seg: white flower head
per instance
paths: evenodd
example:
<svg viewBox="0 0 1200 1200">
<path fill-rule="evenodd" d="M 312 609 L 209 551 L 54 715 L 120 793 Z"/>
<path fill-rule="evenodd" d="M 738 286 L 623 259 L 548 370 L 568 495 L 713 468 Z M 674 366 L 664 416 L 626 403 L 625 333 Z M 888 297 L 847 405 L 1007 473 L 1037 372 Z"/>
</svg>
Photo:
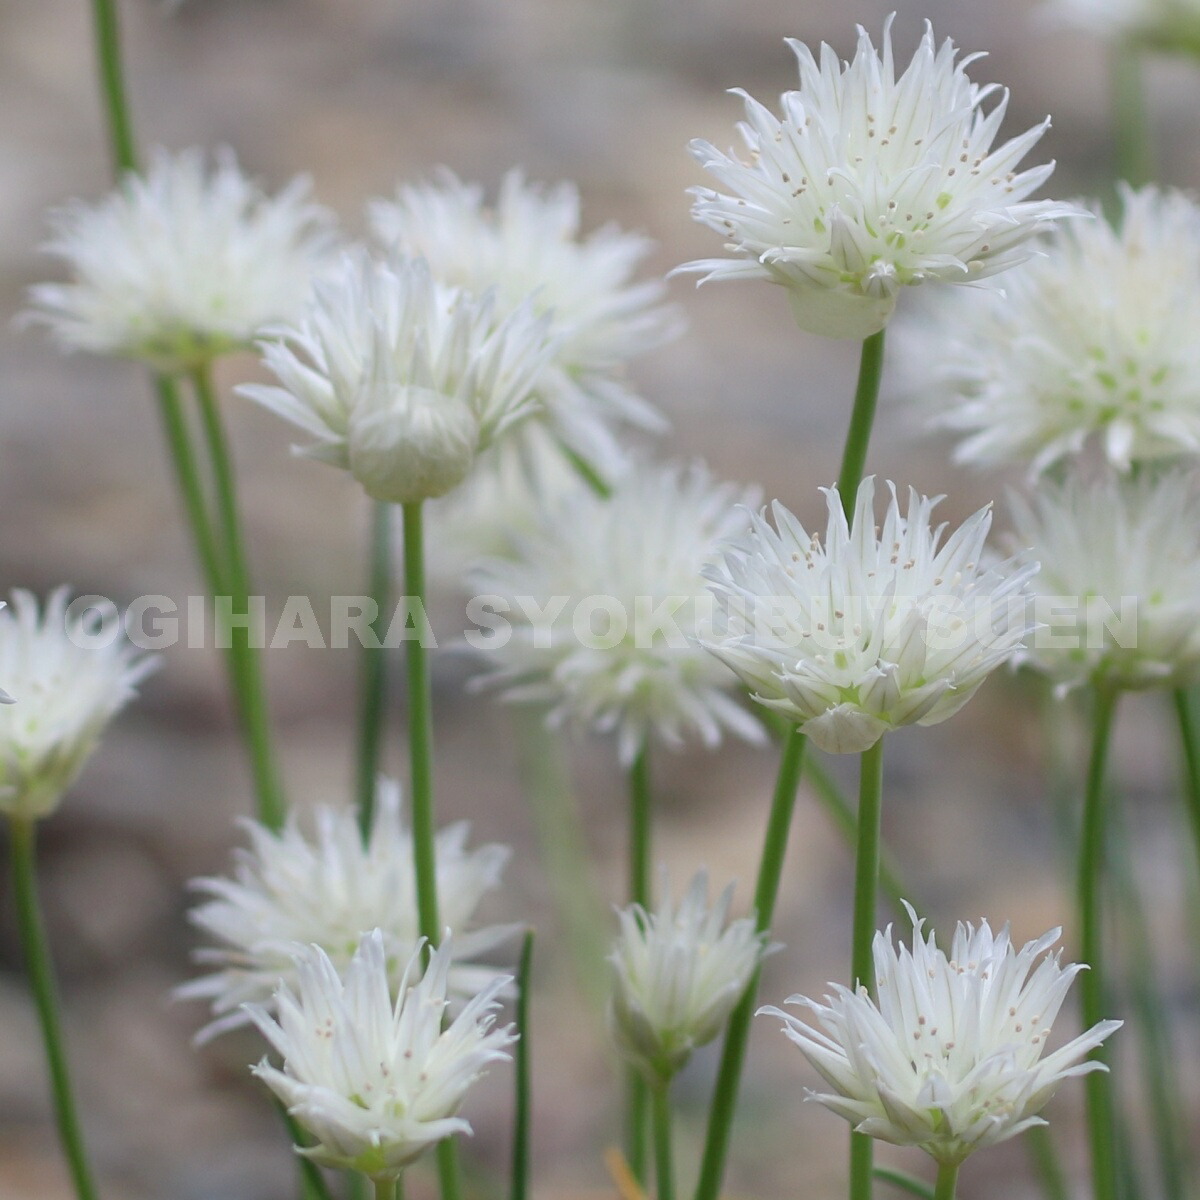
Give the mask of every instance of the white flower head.
<svg viewBox="0 0 1200 1200">
<path fill-rule="evenodd" d="M 978 55 L 959 60 L 949 39 L 937 46 L 929 24 L 911 64 L 897 79 L 888 20 L 879 53 L 861 26 L 855 57 L 845 65 L 828 45 L 822 45 L 817 59 L 803 43 L 788 39 L 799 63 L 800 88 L 783 94 L 779 117 L 741 90 L 747 117 L 738 127 L 748 153 L 746 161 L 698 139 L 690 145 L 694 156 L 728 191 L 694 188 L 693 217 L 722 235 L 733 257 L 690 262 L 679 270 L 705 272 L 705 279 L 765 279 L 786 286 L 798 325 L 820 335 L 861 339 L 885 327 L 902 287 L 928 281 L 969 282 L 1001 272 L 1031 256 L 1031 239 L 1054 220 L 1076 211 L 1066 204 L 1026 200 L 1052 173 L 1053 163 L 1018 172 L 1017 166 L 1049 126 L 1047 121 L 993 149 L 1008 104 L 1005 91 L 987 111 L 983 106 L 999 89 L 970 83 L 965 69 Z"/>
<path fill-rule="evenodd" d="M 613 431 L 626 426 L 657 433 L 665 429 L 665 420 L 633 391 L 623 375 L 628 362 L 676 336 L 681 324 L 676 312 L 661 303 L 665 288 L 660 280 L 638 281 L 633 277 L 652 246 L 647 239 L 607 225 L 581 238 L 580 196 L 570 183 L 551 187 L 527 183 L 518 170 L 505 175 L 494 207 L 487 206 L 481 187 L 462 183 L 447 170 L 436 184 L 402 186 L 393 201 L 378 201 L 370 206 L 371 221 L 378 238 L 392 250 L 427 261 L 436 280 L 479 294 L 494 290 L 498 312 L 511 312 L 532 295 L 537 312 L 549 314 L 558 344 L 537 377 L 536 389 L 551 427 L 567 446 L 607 477 L 618 469 L 623 457 Z"/>
<path fill-rule="evenodd" d="M 1200 321 L 1200 206 L 1184 194 L 1151 187 L 1138 191 L 1122 187 L 1123 219 L 1115 230 L 1096 208 L 1096 220 L 1072 222 L 1056 230 L 1044 247 L 1046 253 L 1004 280 L 1004 289 L 981 289 L 939 312 L 920 345 L 923 361 L 936 363 L 938 423 L 963 434 L 956 457 L 965 463 L 1027 465 L 1034 476 L 1096 442 L 1114 468 L 1126 472 L 1134 464 L 1200 453 L 1200 346 L 1193 334 Z"/>
<path fill-rule="evenodd" d="M 1040 559 L 1044 567 L 1031 586 L 1035 606 L 1045 623 L 1018 658 L 1066 686 L 1103 683 L 1122 688 L 1178 687 L 1200 679 L 1200 503 L 1194 474 L 1172 470 L 1123 480 L 1109 475 L 1089 481 L 1074 473 L 1062 482 L 1042 481 L 1030 502 L 1013 497 L 1018 540 Z"/>
<path fill-rule="evenodd" d="M 1015 950 L 1007 926 L 995 935 L 985 920 L 978 928 L 959 922 L 948 958 L 914 916 L 913 949 L 892 946 L 891 927 L 876 934 L 873 951 L 878 1001 L 861 986 L 857 992 L 836 984 L 824 1004 L 794 995 L 785 1002 L 810 1008 L 819 1028 L 772 1006 L 758 1012 L 784 1019 L 784 1034 L 797 1045 L 831 1090 L 809 1096 L 850 1122 L 856 1131 L 893 1144 L 918 1146 L 940 1162 L 956 1165 L 977 1149 L 998 1143 L 1045 1121 L 1037 1115 L 1065 1079 L 1105 1067 L 1085 1056 L 1122 1024 L 1105 1020 L 1043 1058 L 1058 1011 L 1081 965 L 1061 966 L 1060 953 L 1046 953 L 1061 934 L 1057 928 Z"/>
<path fill-rule="evenodd" d="M 609 499 L 583 489 L 545 512 L 537 532 L 517 540 L 516 558 L 488 563 L 474 574 L 475 591 L 506 604 L 507 636 L 477 647 L 485 652 L 490 669 L 479 683 L 504 685 L 506 699 L 548 702 L 553 722 L 570 720 L 603 733 L 616 731 L 621 762 L 630 765 L 652 733 L 672 747 L 681 745 L 687 736 L 697 736 L 708 746 L 716 746 L 725 730 L 754 741 L 762 737 L 761 725 L 731 695 L 735 682 L 695 640 L 711 607 L 704 589 L 703 568 L 715 558 L 719 542 L 746 524 L 737 502 L 753 501 L 754 494 L 714 480 L 704 465 L 638 465 L 620 481 Z"/>
<path fill-rule="evenodd" d="M 707 571 L 718 605 L 718 631 L 707 647 L 741 677 L 758 701 L 796 722 L 819 747 L 833 753 L 863 752 L 887 731 L 908 724 L 934 725 L 957 713 L 994 669 L 1010 658 L 1031 628 L 1022 587 L 1037 567 L 1010 562 L 990 567 L 985 560 L 985 542 L 991 520 L 990 507 L 981 509 L 943 541 L 946 524 L 932 525 L 932 510 L 940 498 L 925 498 L 910 489 L 907 512 L 902 515 L 894 487 L 882 527 L 875 525 L 873 477 L 865 479 L 858 490 L 851 528 L 836 489 L 825 489 L 828 517 L 825 535 L 810 532 L 778 501 L 771 506 L 774 529 L 764 513 L 753 515 L 750 532 L 727 546 L 723 565 Z"/>
<path fill-rule="evenodd" d="M 249 1015 L 284 1061 L 281 1070 L 264 1060 L 253 1069 L 316 1142 L 298 1152 L 325 1166 L 358 1171 L 374 1179 L 393 1179 L 429 1147 L 453 1134 L 471 1132 L 468 1122 L 457 1114 L 469 1088 L 492 1062 L 509 1058 L 505 1048 L 515 1040 L 509 1029 L 494 1027 L 499 992 L 512 980 L 496 979 L 470 1001 L 443 1029 L 447 1000 L 447 982 L 454 951 L 448 940 L 435 951 L 421 975 L 422 942 L 414 949 L 396 989 L 386 939 L 378 929 L 365 935 L 342 975 L 319 946 L 297 955 L 294 986 L 282 984 L 275 1002 L 276 1017 L 263 1006 L 250 1006 Z"/>
<path fill-rule="evenodd" d="M 214 1019 L 200 1034 L 201 1041 L 248 1022 L 243 1007 L 248 1001 L 268 1006 L 280 981 L 295 983 L 294 957 L 298 946 L 319 945 L 338 969 L 347 967 L 363 933 L 378 928 L 396 983 L 420 938 L 411 832 L 401 822 L 399 787 L 381 779 L 371 834 L 365 844 L 353 810 L 320 807 L 315 814 L 315 837 L 305 837 L 294 814 L 278 833 L 253 820 L 243 821 L 251 844 L 236 853 L 234 877 L 201 878 L 192 885 L 207 898 L 190 912 L 191 921 L 214 943 L 196 953 L 196 959 L 214 971 L 178 989 L 178 996 L 209 1001 Z M 513 934 L 512 925 L 469 929 L 482 897 L 498 885 L 510 850 L 497 844 L 467 850 L 468 825 L 458 822 L 438 832 L 435 849 L 439 916 L 455 934 L 448 986 L 458 998 L 468 997 L 490 983 L 497 971 L 473 961 Z"/>
<path fill-rule="evenodd" d="M 71 613 L 67 588 L 52 592 L 39 612 L 38 600 L 26 590 L 12 591 L 11 606 L 0 611 L 0 676 L 12 702 L 0 707 L 0 813 L 23 819 L 42 818 L 53 811 L 95 748 L 106 725 L 135 695 L 138 683 L 154 668 L 155 660 L 137 651 L 116 629 L 106 631 L 94 612 Z"/>
<path fill-rule="evenodd" d="M 70 282 L 38 285 L 31 290 L 35 318 L 47 323 L 63 348 L 145 360 L 159 370 L 173 372 L 195 369 L 221 354 L 249 346 L 265 324 L 294 319 L 308 292 L 313 274 L 324 264 L 335 241 L 331 214 L 308 200 L 309 181 L 299 177 L 275 197 L 269 196 L 243 174 L 230 151 L 218 150 L 211 168 L 202 150 L 192 148 L 173 155 L 158 151 L 144 176 L 128 174 L 117 189 L 95 204 L 75 202 L 50 214 L 53 235 L 45 250 L 69 265 Z"/>
<path fill-rule="evenodd" d="M 636 904 L 618 911 L 620 931 L 609 960 L 613 967 L 613 988 L 609 1011 L 609 1027 L 622 1054 L 654 1082 L 666 1082 L 683 1067 L 693 1050 L 717 1038 L 767 950 L 765 933 L 758 933 L 752 916 L 728 922 L 734 887 L 731 883 L 709 907 L 707 871 L 697 871 L 678 906 L 672 902 L 664 875 L 663 900 L 653 914 Z"/>
<path fill-rule="evenodd" d="M 443 495 L 465 479 L 477 455 L 508 427 L 535 410 L 534 382 L 553 349 L 546 318 L 538 316 L 528 302 L 500 317 L 493 292 L 478 298 L 435 281 L 423 260 L 377 261 L 362 253 L 347 253 L 337 270 L 316 284 L 309 308 L 298 324 L 269 330 L 274 339 L 260 343 L 264 362 L 280 386 L 244 385 L 237 390 L 300 427 L 317 440 L 299 452 L 351 472 L 371 497 L 403 504 Z"/>
<path fill-rule="evenodd" d="M 1045 6 L 1045 13 L 1052 20 L 1091 32 L 1109 40 L 1132 40 L 1157 49 L 1185 51 L 1200 54 L 1200 0 L 1050 0 Z"/>
</svg>

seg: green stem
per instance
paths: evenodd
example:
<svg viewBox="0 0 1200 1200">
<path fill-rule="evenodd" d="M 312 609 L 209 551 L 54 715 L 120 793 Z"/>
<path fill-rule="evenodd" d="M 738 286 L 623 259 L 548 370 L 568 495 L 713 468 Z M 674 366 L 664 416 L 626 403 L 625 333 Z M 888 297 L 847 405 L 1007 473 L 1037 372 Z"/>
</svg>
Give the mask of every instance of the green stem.
<svg viewBox="0 0 1200 1200">
<path fill-rule="evenodd" d="M 873 1177 L 922 1200 L 934 1200 L 934 1191 L 930 1186 L 921 1180 L 895 1169 L 876 1165 L 873 1170 Z"/>
<path fill-rule="evenodd" d="M 726 1031 L 721 1060 L 711 1102 L 705 1144 L 695 1200 L 718 1200 L 722 1183 L 751 1021 L 755 1008 L 761 969 L 755 971 L 739 1004 L 732 1014 Z M 807 739 L 794 727 L 784 738 L 779 769 L 761 857 L 755 896 L 755 918 L 758 931 L 767 931 L 771 925 L 804 758 Z"/>
<path fill-rule="evenodd" d="M 954 1200 L 955 1195 L 959 1164 L 953 1164 L 939 1163 L 934 1193 L 934 1200 Z"/>
<path fill-rule="evenodd" d="M 872 944 L 875 936 L 881 833 L 883 737 L 861 756 L 851 967 L 851 984 L 854 989 L 864 988 L 874 997 L 875 983 L 872 962 Z M 850 1150 L 850 1200 L 871 1200 L 873 1142 L 868 1135 L 852 1132 Z"/>
<path fill-rule="evenodd" d="M 1078 892 L 1081 956 L 1090 969 L 1081 974 L 1080 984 L 1083 1028 L 1090 1028 L 1102 1019 L 1105 987 L 1101 893 L 1105 845 L 1104 780 L 1106 763 L 1118 696 L 1117 690 L 1102 683 L 1096 686 L 1093 738 L 1084 802 L 1078 869 Z M 1085 1079 L 1087 1118 L 1095 1200 L 1117 1200 L 1114 1148 L 1114 1117 L 1109 1075 L 1106 1071 L 1092 1071 Z M 1093 1050 L 1088 1058 L 1103 1062 L 1106 1056 L 1103 1045 Z"/>
<path fill-rule="evenodd" d="M 249 629 L 230 630 L 230 656 L 235 697 L 253 774 L 259 819 L 270 828 L 277 829 L 283 825 L 286 809 L 274 756 L 260 651 L 253 646 Z M 211 370 L 207 365 L 191 373 L 211 466 L 216 507 L 222 537 L 231 613 L 248 614 L 251 590 L 237 497 L 232 457 L 212 381 Z"/>
<path fill-rule="evenodd" d="M 672 1117 L 669 1082 L 652 1088 L 652 1102 L 657 1184 L 657 1200 L 674 1200 L 672 1148 Z"/>
<path fill-rule="evenodd" d="M 406 646 L 411 798 L 414 864 L 420 932 L 433 948 L 441 939 L 436 877 L 435 822 L 432 771 L 433 748 L 431 687 L 425 646 L 418 627 Z M 406 600 L 417 621 L 424 608 L 425 588 L 422 503 L 416 502 L 402 505 Z"/>
<path fill-rule="evenodd" d="M 345 1200 L 366 1200 L 367 1189 L 369 1182 L 366 1177 L 356 1172 L 347 1172 L 345 1192 Z"/>
<path fill-rule="evenodd" d="M 371 510 L 369 592 L 376 609 L 375 619 L 369 623 L 376 645 L 361 647 L 360 654 L 359 734 L 357 753 L 357 794 L 360 825 L 364 838 L 368 837 L 373 824 L 375 799 L 387 705 L 386 657 L 382 645 L 386 612 L 390 606 L 392 564 L 391 559 L 391 504 L 375 501 Z"/>
<path fill-rule="evenodd" d="M 72 1091 L 61 1025 L 53 968 L 37 895 L 36 876 L 36 824 L 32 819 L 13 817 L 10 823 L 10 851 L 19 933 L 43 1039 L 59 1136 L 78 1200 L 96 1200 L 97 1193 L 89 1167 Z"/>
<path fill-rule="evenodd" d="M 648 746 L 642 746 L 629 771 L 630 828 L 629 843 L 629 888 L 631 901 L 648 910 L 651 904 L 652 801 Z M 627 1087 L 627 1156 L 631 1172 L 640 1184 L 646 1181 L 648 1152 L 647 1139 L 648 1099 L 646 1082 L 637 1071 L 630 1071 Z"/>
<path fill-rule="evenodd" d="M 115 0 L 93 0 L 94 40 L 103 104 L 107 122 L 111 156 L 116 176 L 137 170 L 137 156 L 123 74 L 120 45 L 120 32 Z"/>
<path fill-rule="evenodd" d="M 432 697 L 426 650 L 422 637 L 426 592 L 424 550 L 423 505 L 420 501 L 402 504 L 404 577 L 407 602 L 417 626 L 406 646 L 411 813 L 419 928 L 431 948 L 440 944 L 442 931 L 439 917 L 436 872 L 436 833 L 433 787 L 433 752 Z M 436 1152 L 442 1200 L 457 1200 L 462 1193 L 456 1143 L 452 1137 L 438 1143 Z"/>
<path fill-rule="evenodd" d="M 1125 40 L 1113 48 L 1111 68 L 1114 135 L 1114 162 L 1117 178 L 1137 188 L 1154 178 L 1153 156 L 1142 74 L 1142 53 L 1136 45 Z"/>
<path fill-rule="evenodd" d="M 634 1070 L 629 1070 L 626 1080 L 626 1159 L 631 1174 L 638 1184 L 644 1186 L 646 1179 L 648 1153 L 647 1130 L 649 1113 L 648 1092 L 645 1080 Z"/>
<path fill-rule="evenodd" d="M 851 981 L 853 988 L 865 987 L 874 997 L 875 985 L 872 964 L 872 945 L 876 929 L 876 906 L 880 860 L 882 791 L 883 737 L 861 755 L 857 848 L 856 852 Z"/>
<path fill-rule="evenodd" d="M 461 1177 L 456 1140 L 452 1137 L 447 1137 L 437 1144 L 436 1153 L 440 1188 L 442 1200 L 459 1200 L 462 1192 Z"/>
<path fill-rule="evenodd" d="M 580 477 L 596 496 L 602 499 L 610 498 L 613 490 L 611 486 L 588 460 L 563 442 L 559 441 L 559 448 L 568 461 Z"/>
<path fill-rule="evenodd" d="M 204 489 L 175 380 L 159 374 L 154 381 L 165 435 L 178 487 L 191 530 L 197 553 L 210 594 L 214 596 L 228 593 L 224 566 L 219 541 L 210 519 Z"/>
<path fill-rule="evenodd" d="M 518 1037 L 514 1052 L 514 1113 L 510 1200 L 528 1200 L 529 1191 L 531 1118 L 531 1049 L 530 992 L 534 935 L 529 929 L 524 936 L 518 971 L 517 986 L 516 1026 Z"/>
<path fill-rule="evenodd" d="M 885 332 L 881 330 L 863 341 L 855 398 L 837 486 L 847 521 L 851 519 L 859 485 L 863 477 L 882 376 Z"/>
<path fill-rule="evenodd" d="M 1181 688 L 1175 690 L 1173 697 L 1179 729 L 1184 761 L 1184 794 L 1188 816 L 1194 840 L 1198 863 L 1200 863 L 1200 741 L 1197 737 L 1195 722 L 1191 708 L 1191 699 L 1187 689 Z"/>
<path fill-rule="evenodd" d="M 1114 804 L 1111 814 L 1108 843 L 1112 872 L 1121 918 L 1121 942 L 1128 956 L 1127 973 L 1128 998 L 1135 1020 L 1135 1030 L 1143 1051 L 1139 1057 L 1150 1118 L 1149 1122 L 1157 1152 L 1163 1200 L 1185 1200 L 1190 1172 L 1188 1132 L 1185 1126 L 1187 1109 L 1181 1093 L 1176 1065 L 1179 1060 L 1173 1046 L 1171 1015 L 1160 986 L 1163 976 L 1156 962 L 1145 907 L 1134 875 L 1124 810 Z M 1118 1119 L 1124 1117 L 1119 1105 L 1115 1105 Z"/>
<path fill-rule="evenodd" d="M 394 1179 L 383 1179 L 377 1178 L 373 1180 L 374 1186 L 374 1194 L 375 1200 L 397 1200 L 397 1181 Z"/>
<path fill-rule="evenodd" d="M 853 845 L 857 839 L 858 824 L 856 814 L 834 780 L 816 756 L 810 756 L 806 766 L 806 776 L 818 800 L 840 833 Z M 906 887 L 886 846 L 881 843 L 880 856 L 879 884 L 898 918 L 910 925 L 909 915 L 903 905 L 908 902 L 920 919 L 923 910 L 914 900 L 911 890 Z"/>
</svg>

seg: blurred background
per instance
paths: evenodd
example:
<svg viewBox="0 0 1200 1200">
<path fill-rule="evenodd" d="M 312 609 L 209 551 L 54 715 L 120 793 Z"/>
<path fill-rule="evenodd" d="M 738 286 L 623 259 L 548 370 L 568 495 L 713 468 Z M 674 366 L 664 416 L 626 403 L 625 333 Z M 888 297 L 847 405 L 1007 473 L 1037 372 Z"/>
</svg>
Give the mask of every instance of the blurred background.
<svg viewBox="0 0 1200 1200">
<path fill-rule="evenodd" d="M 852 51 L 856 20 L 875 32 L 895 6 L 897 58 L 906 62 L 926 18 L 965 49 L 990 51 L 971 76 L 1012 87 L 1006 137 L 1053 113 L 1054 125 L 1032 160 L 1058 159 L 1054 197 L 1104 192 L 1111 173 L 1106 55 L 1100 43 L 1048 26 L 1024 0 L 807 0 L 192 0 L 175 6 L 131 0 L 121 6 L 135 125 L 143 146 L 232 145 L 244 166 L 274 188 L 303 170 L 353 233 L 363 230 L 362 202 L 443 165 L 491 187 L 514 164 L 536 179 L 578 181 L 588 230 L 611 219 L 657 240 L 651 273 L 716 252 L 714 235 L 690 221 L 685 188 L 705 181 L 684 147 L 697 135 L 730 146 L 741 104 L 724 89 L 741 85 L 769 104 L 796 78 L 784 35 Z M 260 1052 L 249 1035 L 193 1050 L 202 1010 L 169 999 L 190 972 L 186 880 L 225 869 L 251 796 L 216 653 L 179 646 L 121 719 L 42 838 L 43 884 L 89 1140 L 111 1200 L 271 1200 L 295 1193 L 287 1140 L 245 1065 Z M 45 591 L 60 583 L 123 601 L 146 592 L 182 598 L 202 591 L 165 463 L 146 375 L 133 365 L 58 356 L 39 331 L 13 328 L 27 286 L 53 272 L 38 252 L 47 205 L 106 192 L 109 178 L 84 0 L 7 0 L 0 14 L 0 585 Z M 947 933 L 954 918 L 1011 920 L 1018 940 L 1070 919 L 1071 895 L 1061 884 L 1064 851 L 1042 747 L 1041 692 L 1008 677 L 996 679 L 950 724 L 889 738 L 885 830 L 910 887 Z M 691 328 L 677 343 L 634 365 L 641 388 L 674 423 L 666 452 L 705 457 L 720 476 L 756 482 L 810 520 L 821 511 L 816 487 L 832 481 L 849 409 L 858 349 L 798 333 L 780 293 L 764 285 L 695 286 L 686 278 L 670 284 Z M 435 660 L 440 816 L 471 818 L 475 839 L 511 842 L 516 852 L 489 920 L 532 920 L 539 930 L 535 1009 L 535 1184 L 545 1198 L 612 1194 L 601 1152 L 619 1139 L 616 1079 L 553 910 L 521 790 L 512 713 L 462 691 L 468 664 L 442 654 Z M 290 429 L 232 396 L 228 401 L 257 587 L 272 597 L 358 592 L 365 576 L 366 503 L 347 476 L 289 456 Z M 1192 938 L 1196 890 L 1175 793 L 1175 748 L 1154 698 L 1125 705 L 1117 743 L 1116 777 L 1125 798 L 1182 1062 L 1200 1062 L 1193 955 L 1171 952 Z M 732 1195 L 841 1195 L 844 1124 L 800 1099 L 816 1079 L 768 1021 L 756 1023 L 729 1186 Z M 718 754 L 659 755 L 659 848 L 678 881 L 704 861 L 718 881 L 738 876 L 743 905 L 751 887 L 774 768 L 772 753 L 730 746 Z M 53 1136 L 39 1037 L 23 981 L 7 884 L 0 891 L 0 1200 L 57 1200 L 70 1195 Z M 290 792 L 297 805 L 348 801 L 353 773 L 354 654 L 294 647 L 268 653 L 270 693 Z M 799 807 L 775 935 L 787 948 L 769 961 L 762 995 L 771 1002 L 845 974 L 852 856 L 807 792 Z M 887 384 L 868 465 L 880 475 L 948 496 L 943 515 L 954 522 L 1004 493 L 1005 479 L 961 472 Z M 624 786 L 607 743 L 574 748 L 576 789 L 602 897 L 617 900 L 624 885 Z M 1165 179 L 1184 186 L 1200 181 L 1200 71 L 1190 62 L 1156 59 L 1148 77 Z M 506 1156 L 509 1071 L 497 1069 L 467 1108 L 477 1135 L 466 1151 L 481 1195 L 500 1195 Z M 967 1198 L 1036 1195 L 1024 1148 L 1011 1142 L 971 1162 L 961 1186 Z M 688 1187 L 716 1057 L 710 1048 L 681 1080 L 680 1171 Z M 1049 1112 L 1067 1161 L 1082 1168 L 1078 1087 L 1066 1089 Z M 248 356 L 221 365 L 229 387 L 257 370 Z M 395 714 L 391 770 L 402 764 L 401 713 Z M 885 1158 L 920 1173 L 920 1155 Z M 830 765 L 852 789 L 853 763 Z M 1181 1072 L 1195 1093 L 1200 1072 Z"/>
</svg>

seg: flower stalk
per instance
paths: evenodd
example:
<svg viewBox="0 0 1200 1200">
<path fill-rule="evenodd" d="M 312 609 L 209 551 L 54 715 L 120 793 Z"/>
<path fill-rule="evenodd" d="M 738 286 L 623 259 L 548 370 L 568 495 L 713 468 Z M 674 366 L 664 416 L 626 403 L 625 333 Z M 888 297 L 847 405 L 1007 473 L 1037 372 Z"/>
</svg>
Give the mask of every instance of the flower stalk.
<svg viewBox="0 0 1200 1200">
<path fill-rule="evenodd" d="M 959 1169 L 959 1163 L 939 1163 L 934 1193 L 934 1200 L 954 1200 Z"/>
<path fill-rule="evenodd" d="M 876 410 L 883 369 L 885 331 L 881 330 L 863 341 L 855 397 L 838 479 L 838 490 L 847 519 L 851 521 L 859 485 L 864 475 L 867 453 Z"/>
<path fill-rule="evenodd" d="M 211 466 L 213 490 L 224 553 L 225 573 L 231 616 L 249 616 L 250 582 L 231 454 L 212 379 L 211 366 L 196 369 L 191 376 Z M 252 644 L 251 629 L 229 629 L 231 679 L 244 737 L 251 762 L 259 819 L 270 828 L 281 828 L 286 810 L 273 751 L 265 688 L 259 653 Z"/>
<path fill-rule="evenodd" d="M 1190 693 L 1185 687 L 1174 690 L 1173 698 L 1183 754 L 1184 778 L 1184 795 L 1190 826 L 1194 837 L 1198 863 L 1200 863 L 1200 739 L 1197 734 Z"/>
<path fill-rule="evenodd" d="M 36 880 L 36 823 L 33 819 L 13 818 L 9 824 L 10 858 L 20 939 L 42 1034 L 59 1137 L 78 1200 L 97 1200 L 97 1194 L 85 1148 L 72 1089 L 63 1036 L 52 962 L 37 895 Z"/>
<path fill-rule="evenodd" d="M 435 824 L 433 785 L 433 740 L 431 683 L 426 652 L 419 628 L 405 646 L 408 693 L 408 722 L 413 848 L 420 932 L 432 950 L 441 940 L 436 877 Z M 423 501 L 402 504 L 404 578 L 407 603 L 417 622 L 423 622 L 426 596 L 424 548 Z M 439 1142 L 436 1150 L 442 1200 L 457 1200 L 461 1192 L 456 1144 L 451 1138 Z"/>
<path fill-rule="evenodd" d="M 706 1138 L 695 1200 L 718 1200 L 722 1183 L 738 1093 L 761 971 L 761 966 L 753 974 L 742 999 L 730 1018 L 710 1107 Z M 755 893 L 755 918 L 757 931 L 763 932 L 770 928 L 779 886 L 794 806 L 803 766 L 807 738 L 794 726 L 784 737 L 778 774 L 765 836 Z"/>
<path fill-rule="evenodd" d="M 1101 892 L 1105 852 L 1105 810 L 1104 777 L 1119 691 L 1102 680 L 1096 684 L 1092 743 L 1084 801 L 1077 880 L 1081 957 L 1090 966 L 1080 980 L 1082 1018 L 1085 1029 L 1101 1021 L 1105 986 Z M 1095 1200 L 1117 1200 L 1112 1093 L 1107 1071 L 1094 1070 L 1085 1080 L 1087 1121 Z M 1088 1055 L 1092 1060 L 1104 1061 L 1104 1050 L 1099 1045 Z"/>
<path fill-rule="evenodd" d="M 375 500 L 371 507 L 369 581 L 369 595 L 375 606 L 375 617 L 369 624 L 378 645 L 362 647 L 360 654 L 360 680 L 356 790 L 360 825 L 365 839 L 372 828 L 378 775 L 380 770 L 381 748 L 387 713 L 387 682 L 386 659 L 382 648 L 385 614 L 390 607 L 392 563 L 391 542 L 391 504 Z"/>
<path fill-rule="evenodd" d="M 657 1200 L 674 1200 L 672 1133 L 672 1114 L 670 1100 L 670 1086 L 668 1081 L 652 1089 L 652 1100 L 657 1188 Z"/>
<path fill-rule="evenodd" d="M 514 1051 L 514 1109 L 510 1191 L 508 1200 L 528 1200 L 531 1157 L 531 983 L 533 961 L 534 933 L 531 928 L 524 934 L 517 978 L 516 1023 L 517 1039 Z"/>
<path fill-rule="evenodd" d="M 406 661 L 408 692 L 408 723 L 413 846 L 420 934 L 427 939 L 430 949 L 436 947 L 441 939 L 436 881 L 435 826 L 432 767 L 433 750 L 431 686 L 425 647 L 419 634 L 406 642 Z M 406 601 L 417 620 L 423 613 L 426 594 L 422 503 L 402 505 L 404 573 Z"/>
<path fill-rule="evenodd" d="M 652 815 L 652 801 L 648 746 L 643 745 L 629 770 L 630 818 L 630 900 L 647 908 L 651 907 Z"/>
<path fill-rule="evenodd" d="M 629 770 L 630 829 L 629 834 L 629 886 L 630 900 L 648 910 L 651 906 L 652 802 L 648 745 L 643 743 Z M 627 1085 L 627 1158 L 634 1177 L 643 1185 L 646 1179 L 648 1154 L 647 1133 L 649 1110 L 647 1084 L 637 1069 L 630 1069 Z"/>
<path fill-rule="evenodd" d="M 865 987 L 871 996 L 875 997 L 875 984 L 872 960 L 880 860 L 882 793 L 883 737 L 861 755 L 851 966 L 851 986 L 856 990 Z M 850 1146 L 850 1200 L 870 1200 L 872 1188 L 873 1142 L 870 1136 L 852 1131 Z"/>
<path fill-rule="evenodd" d="M 93 0 L 94 40 L 102 100 L 107 123 L 111 155 L 116 175 L 137 169 L 136 147 L 123 74 L 120 45 L 120 28 L 115 0 Z"/>
</svg>

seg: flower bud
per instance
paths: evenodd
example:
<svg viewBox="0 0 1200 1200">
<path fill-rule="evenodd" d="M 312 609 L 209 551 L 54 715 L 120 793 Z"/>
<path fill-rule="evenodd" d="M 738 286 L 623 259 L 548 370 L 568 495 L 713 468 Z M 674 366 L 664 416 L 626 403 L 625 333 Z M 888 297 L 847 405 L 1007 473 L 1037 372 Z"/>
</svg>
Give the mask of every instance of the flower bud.
<svg viewBox="0 0 1200 1200">
<path fill-rule="evenodd" d="M 765 935 L 756 931 L 753 919 L 744 917 L 726 926 L 734 886 L 727 887 L 710 909 L 707 900 L 707 872 L 698 871 L 677 909 L 668 895 L 656 913 L 648 913 L 638 904 L 619 912 L 620 932 L 610 958 L 615 974 L 609 1013 L 610 1030 L 622 1055 L 654 1084 L 663 1085 L 686 1063 L 693 1049 L 717 1038 L 765 952 Z"/>
</svg>

